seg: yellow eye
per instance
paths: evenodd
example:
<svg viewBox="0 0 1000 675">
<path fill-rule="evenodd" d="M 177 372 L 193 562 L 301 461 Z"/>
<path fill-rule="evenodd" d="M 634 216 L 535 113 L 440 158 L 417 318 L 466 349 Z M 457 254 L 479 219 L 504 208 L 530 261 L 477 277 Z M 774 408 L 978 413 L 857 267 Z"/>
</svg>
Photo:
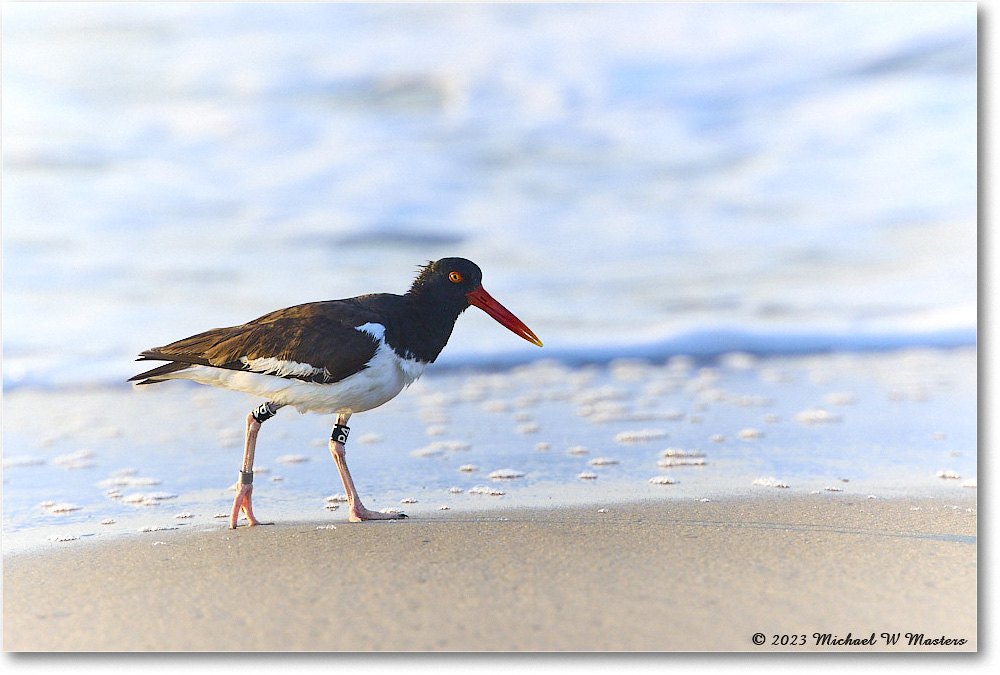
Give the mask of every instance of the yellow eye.
<svg viewBox="0 0 1000 675">
<path fill-rule="evenodd" d="M 463 281 L 463 277 L 457 272 L 453 271 L 449 275 L 449 280 L 454 283 L 459 283 Z"/>
</svg>

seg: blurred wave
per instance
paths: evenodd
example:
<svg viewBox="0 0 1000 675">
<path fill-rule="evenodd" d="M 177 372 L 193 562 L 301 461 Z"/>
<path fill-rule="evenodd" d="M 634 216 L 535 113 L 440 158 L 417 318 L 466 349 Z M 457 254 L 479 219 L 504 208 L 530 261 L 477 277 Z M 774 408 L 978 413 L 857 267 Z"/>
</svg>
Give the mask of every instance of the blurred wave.
<svg viewBox="0 0 1000 675">
<path fill-rule="evenodd" d="M 281 306 L 379 291 L 404 291 L 419 263 L 447 255 L 469 256 L 483 267 L 486 286 L 544 339 L 546 350 L 530 354 L 483 316 L 463 316 L 440 363 L 499 364 L 542 355 L 583 361 L 630 353 L 655 358 L 681 353 L 853 350 L 976 344 L 977 33 L 975 4 L 917 4 L 462 6 L 282 4 L 29 4 L 5 5 L 3 27 L 3 387 L 103 385 L 130 375 L 134 353 L 211 327 L 237 324 Z"/>
</svg>

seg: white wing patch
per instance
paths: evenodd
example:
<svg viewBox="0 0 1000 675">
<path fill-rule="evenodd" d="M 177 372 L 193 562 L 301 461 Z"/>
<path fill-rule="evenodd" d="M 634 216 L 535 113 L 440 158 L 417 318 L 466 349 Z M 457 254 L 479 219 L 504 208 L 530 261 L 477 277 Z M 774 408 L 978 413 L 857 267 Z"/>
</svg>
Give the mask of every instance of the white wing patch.
<svg viewBox="0 0 1000 675">
<path fill-rule="evenodd" d="M 385 331 L 385 325 L 373 322 L 369 322 L 355 328 L 355 330 L 365 333 L 374 337 L 377 341 L 382 342 Z"/>
<path fill-rule="evenodd" d="M 324 373 L 324 369 L 315 367 L 310 364 L 270 357 L 251 359 L 241 356 L 240 361 L 246 365 L 251 371 L 266 374 L 272 374 L 281 377 L 309 377 Z"/>
</svg>

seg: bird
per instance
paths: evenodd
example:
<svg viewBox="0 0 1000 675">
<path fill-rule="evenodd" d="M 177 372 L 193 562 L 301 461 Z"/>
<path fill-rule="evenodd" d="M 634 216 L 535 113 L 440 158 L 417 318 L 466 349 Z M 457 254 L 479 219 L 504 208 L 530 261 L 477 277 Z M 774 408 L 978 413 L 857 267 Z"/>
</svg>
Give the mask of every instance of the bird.
<svg viewBox="0 0 1000 675">
<path fill-rule="evenodd" d="M 136 361 L 163 361 L 167 362 L 128 379 L 139 386 L 181 379 L 251 394 L 267 399 L 247 415 L 243 458 L 229 521 L 230 529 L 236 529 L 242 511 L 250 526 L 261 525 L 252 510 L 253 466 L 257 436 L 262 424 L 284 406 L 292 406 L 301 413 L 312 412 L 337 415 L 328 445 L 347 495 L 349 522 L 405 518 L 404 513 L 381 513 L 364 507 L 345 461 L 350 416 L 385 404 L 421 376 L 427 365 L 434 362 L 448 341 L 458 317 L 471 305 L 481 309 L 510 331 L 541 348 L 542 342 L 527 326 L 483 289 L 481 268 L 465 258 L 448 257 L 419 266 L 419 272 L 406 294 L 376 293 L 338 300 L 311 302 L 277 310 L 238 326 L 213 329 L 140 353 Z"/>
</svg>

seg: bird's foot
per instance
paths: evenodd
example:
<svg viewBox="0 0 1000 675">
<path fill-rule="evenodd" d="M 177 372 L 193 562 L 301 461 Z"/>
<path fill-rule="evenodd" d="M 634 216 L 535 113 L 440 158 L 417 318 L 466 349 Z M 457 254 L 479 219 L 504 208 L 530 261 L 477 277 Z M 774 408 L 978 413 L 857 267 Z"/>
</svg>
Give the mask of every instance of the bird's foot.
<svg viewBox="0 0 1000 675">
<path fill-rule="evenodd" d="M 349 516 L 349 522 L 359 522 L 367 520 L 391 520 L 408 518 L 407 514 L 400 512 L 393 512 L 385 513 L 368 509 L 360 505 L 350 507 Z"/>
<path fill-rule="evenodd" d="M 247 517 L 249 526 L 273 524 L 260 522 L 253 514 L 251 497 L 252 491 L 252 484 L 237 484 L 238 490 L 234 501 L 230 519 L 230 529 L 236 529 L 241 510 Z"/>
</svg>

